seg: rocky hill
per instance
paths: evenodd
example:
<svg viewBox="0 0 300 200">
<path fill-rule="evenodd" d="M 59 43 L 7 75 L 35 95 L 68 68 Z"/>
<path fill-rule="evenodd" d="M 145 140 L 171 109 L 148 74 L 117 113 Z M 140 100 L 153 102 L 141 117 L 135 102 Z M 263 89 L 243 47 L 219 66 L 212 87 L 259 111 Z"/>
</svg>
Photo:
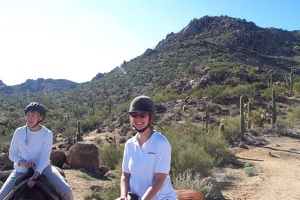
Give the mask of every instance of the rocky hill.
<svg viewBox="0 0 300 200">
<path fill-rule="evenodd" d="M 172 76 L 168 76 L 169 70 L 177 70 L 180 68 L 181 73 L 175 75 L 181 79 L 187 78 L 186 75 L 192 71 L 197 71 L 218 62 L 228 63 L 228 68 L 231 68 L 230 63 L 236 63 L 236 65 L 248 65 L 260 68 L 264 71 L 273 70 L 277 73 L 286 73 L 290 71 L 290 67 L 295 67 L 295 73 L 299 75 L 300 35 L 300 31 L 290 31 L 273 28 L 263 28 L 256 26 L 254 22 L 249 22 L 243 19 L 233 18 L 226 16 L 215 17 L 207 16 L 198 19 L 191 20 L 189 24 L 177 33 L 173 33 L 167 34 L 165 39 L 161 40 L 154 49 L 147 49 L 144 54 L 128 62 L 124 61 L 123 65 L 107 74 L 97 74 L 91 81 L 97 81 L 107 75 L 111 82 L 115 76 L 120 76 L 118 73 L 122 68 L 129 78 L 142 77 L 149 73 L 152 80 L 161 79 L 172 84 L 176 83 Z M 24 91 L 34 92 L 47 90 L 48 91 L 59 91 L 71 89 L 79 87 L 81 85 L 67 80 L 39 79 L 37 80 L 28 80 L 24 83 L 12 87 L 6 86 L 1 80 L 0 84 L 1 92 L 8 93 L 18 93 Z M 152 81 L 148 78 L 145 82 Z M 42 85 L 38 89 L 36 85 Z M 132 79 L 133 83 L 136 80 Z"/>
<path fill-rule="evenodd" d="M 128 102 L 136 96 L 142 94 L 150 95 L 160 106 L 160 114 L 170 108 L 174 108 L 174 101 L 188 98 L 201 108 L 209 102 L 222 104 L 228 106 L 232 104 L 239 104 L 239 99 L 242 94 L 246 100 L 253 98 L 260 102 L 267 100 L 261 93 L 274 83 L 284 83 L 285 91 L 289 80 L 287 78 L 293 69 L 295 83 L 300 73 L 300 31 L 290 31 L 272 28 L 262 28 L 255 25 L 255 23 L 240 19 L 224 16 L 215 17 L 206 16 L 199 19 L 194 19 L 178 33 L 169 33 L 152 49 L 148 49 L 141 55 L 129 61 L 125 61 L 110 72 L 103 74 L 99 73 L 89 82 L 81 84 L 66 80 L 58 80 L 48 79 L 28 80 L 20 85 L 10 86 L 0 85 L 0 101 L 3 102 L 0 107 L 1 116 L 12 117 L 15 123 L 20 123 L 22 115 L 21 111 L 29 101 L 42 101 L 52 113 L 47 120 L 54 125 L 68 114 L 73 120 L 82 119 L 83 132 L 90 131 L 99 126 L 99 121 L 105 121 L 108 116 L 116 116 L 119 121 L 128 107 Z M 0 130 L 7 126 L 8 120 L 1 119 Z M 65 125 L 57 125 L 57 132 Z M 71 123 L 74 127 L 76 122 Z"/>
<path fill-rule="evenodd" d="M 1 94 L 16 94 L 26 92 L 34 93 L 37 92 L 60 92 L 60 91 L 73 89 L 79 86 L 80 84 L 68 80 L 60 79 L 46 79 L 40 78 L 36 80 L 34 80 L 28 79 L 27 81 L 21 84 L 13 86 L 6 86 L 0 79 L 0 90 Z"/>
<path fill-rule="evenodd" d="M 31 101 L 38 101 L 43 103 L 48 111 L 46 120 L 44 124 L 54 132 L 57 148 L 66 150 L 71 146 L 70 141 L 77 131 L 76 124 L 80 121 L 84 141 L 95 141 L 102 145 L 116 141 L 121 144 L 134 133 L 130 128 L 127 113 L 129 102 L 138 95 L 143 94 L 151 96 L 156 101 L 157 121 L 160 126 L 189 121 L 204 128 L 203 114 L 208 110 L 211 114 L 211 123 L 220 121 L 223 116 L 235 118 L 239 116 L 240 95 L 244 97 L 245 101 L 253 102 L 253 109 L 268 108 L 268 104 L 271 100 L 270 94 L 271 86 L 276 89 L 279 117 L 284 118 L 293 104 L 300 104 L 295 94 L 288 94 L 293 79 L 295 86 L 299 83 L 300 67 L 300 31 L 288 31 L 280 29 L 257 27 L 255 23 L 240 19 L 224 16 L 216 17 L 206 16 L 199 19 L 194 19 L 178 33 L 170 33 L 152 49 L 146 49 L 144 53 L 129 61 L 125 61 L 110 72 L 103 74 L 99 73 L 89 82 L 81 84 L 66 80 L 41 79 L 35 80 L 29 80 L 19 85 L 7 86 L 0 80 L 0 137 L 2 144 L 9 141 L 9 137 L 17 126 L 24 124 L 23 109 Z M 86 185 L 82 184 L 83 188 L 79 187 L 75 188 L 76 194 L 80 196 L 85 192 L 89 192 Z M 78 185 L 77 171 L 70 171 L 75 176 L 68 175 L 74 185 Z M 232 196 L 236 191 L 229 191 L 227 195 Z M 241 198 L 245 194 L 239 194 L 236 198 Z M 257 130 L 253 135 L 259 135 Z M 259 142 L 264 141 L 259 137 Z"/>
</svg>

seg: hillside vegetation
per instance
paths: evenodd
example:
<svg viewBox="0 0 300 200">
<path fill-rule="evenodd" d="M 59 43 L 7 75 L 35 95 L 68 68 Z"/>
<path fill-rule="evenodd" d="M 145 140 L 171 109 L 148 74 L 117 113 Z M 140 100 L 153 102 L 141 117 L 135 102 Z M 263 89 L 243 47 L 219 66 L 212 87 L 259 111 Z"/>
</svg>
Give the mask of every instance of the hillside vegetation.
<svg viewBox="0 0 300 200">
<path fill-rule="evenodd" d="M 226 150 L 230 145 L 237 144 L 245 139 L 240 128 L 240 98 L 243 97 L 243 104 L 247 105 L 251 104 L 251 111 L 245 105 L 246 132 L 258 134 L 253 128 L 274 127 L 275 122 L 270 121 L 272 101 L 272 91 L 274 91 L 277 108 L 276 114 L 281 123 L 276 125 L 281 134 L 288 134 L 286 130 L 298 126 L 295 117 L 299 110 L 298 104 L 293 104 L 291 100 L 300 94 L 299 70 L 300 66 L 300 31 L 288 31 L 280 29 L 257 27 L 255 23 L 240 19 L 224 16 L 214 17 L 206 16 L 199 19 L 194 19 L 178 33 L 170 33 L 152 49 L 146 49 L 144 53 L 129 61 L 125 61 L 110 72 L 103 74 L 99 73 L 89 82 L 80 84 L 65 80 L 40 79 L 36 80 L 29 80 L 19 85 L 7 86 L 0 80 L 0 116 L 1 146 L 2 150 L 7 149 L 12 135 L 16 127 L 24 124 L 23 109 L 30 101 L 36 101 L 44 104 L 48 111 L 44 125 L 51 129 L 55 135 L 62 134 L 69 139 L 71 145 L 77 131 L 76 123 L 80 121 L 82 134 L 87 135 L 94 131 L 100 135 L 105 133 L 109 137 L 114 138 L 116 144 L 124 144 L 126 140 L 134 134 L 130 127 L 127 112 L 130 101 L 135 97 L 142 94 L 148 95 L 155 101 L 157 113 L 156 121 L 163 128 L 162 132 L 168 137 L 172 145 L 173 155 L 172 167 L 174 175 L 182 173 L 188 168 L 194 173 L 199 173 L 203 176 L 211 174 L 212 167 L 218 167 L 235 161 L 234 155 Z M 102 160 L 104 165 L 109 165 L 111 169 L 119 165 L 118 161 L 110 163 Z M 218 129 L 225 118 L 225 130 L 221 133 Z M 103 147 L 98 137 L 97 141 L 102 151 L 112 152 Z M 289 107 L 280 107 L 281 104 L 289 105 Z M 183 152 L 182 146 L 189 146 Z M 116 155 L 121 157 L 122 149 Z M 183 139 L 178 142 L 178 137 Z"/>
</svg>

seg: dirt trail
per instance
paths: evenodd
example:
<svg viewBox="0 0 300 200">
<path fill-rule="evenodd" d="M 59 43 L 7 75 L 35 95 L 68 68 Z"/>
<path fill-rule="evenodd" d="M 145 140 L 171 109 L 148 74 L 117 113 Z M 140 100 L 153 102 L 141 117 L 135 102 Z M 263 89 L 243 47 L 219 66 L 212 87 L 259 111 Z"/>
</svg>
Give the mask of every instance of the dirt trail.
<svg viewBox="0 0 300 200">
<path fill-rule="evenodd" d="M 249 177 L 244 174 L 243 169 L 236 170 L 234 173 L 240 174 L 234 182 L 232 186 L 229 189 L 222 191 L 225 197 L 231 200 L 278 200 L 276 199 L 295 200 L 300 199 L 300 143 L 298 139 L 295 139 L 283 137 L 275 137 L 266 139 L 271 143 L 269 145 L 262 147 L 253 147 L 237 154 L 236 155 L 241 158 L 240 161 L 251 163 L 258 171 L 258 175 L 256 176 Z"/>
<path fill-rule="evenodd" d="M 230 175 L 235 177 L 227 188 L 221 191 L 227 200 L 277 200 L 281 199 L 288 200 L 300 200 L 300 140 L 286 137 L 267 137 L 266 140 L 270 143 L 263 147 L 250 147 L 248 149 L 236 154 L 241 162 L 245 163 L 247 162 L 253 165 L 258 170 L 258 175 L 249 177 L 244 174 L 244 169 L 230 169 Z M 73 187 L 74 197 L 77 200 L 84 200 L 84 197 L 93 193 L 93 189 L 105 189 L 110 181 L 91 178 L 84 173 L 78 170 L 65 170 L 69 183 Z"/>
</svg>

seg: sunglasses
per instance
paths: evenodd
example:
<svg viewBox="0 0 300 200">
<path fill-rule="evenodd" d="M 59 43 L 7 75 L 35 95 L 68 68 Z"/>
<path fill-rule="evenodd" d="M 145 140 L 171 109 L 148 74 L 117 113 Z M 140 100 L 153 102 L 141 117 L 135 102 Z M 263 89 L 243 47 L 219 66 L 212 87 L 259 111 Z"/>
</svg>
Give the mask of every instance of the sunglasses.
<svg viewBox="0 0 300 200">
<path fill-rule="evenodd" d="M 138 113 L 133 112 L 129 114 L 131 115 L 130 116 L 134 118 L 141 117 L 139 118 L 143 118 L 147 117 L 147 113 L 146 112 Z"/>
</svg>

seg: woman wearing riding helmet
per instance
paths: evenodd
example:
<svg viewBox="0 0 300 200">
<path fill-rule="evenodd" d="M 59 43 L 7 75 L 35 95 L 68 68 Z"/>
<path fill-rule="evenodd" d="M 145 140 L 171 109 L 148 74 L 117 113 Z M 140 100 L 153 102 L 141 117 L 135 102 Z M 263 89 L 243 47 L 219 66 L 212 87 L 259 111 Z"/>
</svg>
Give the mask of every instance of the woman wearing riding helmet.
<svg viewBox="0 0 300 200">
<path fill-rule="evenodd" d="M 14 170 L 6 180 L 0 191 L 0 199 L 4 199 L 14 187 L 16 180 L 31 168 L 34 170 L 34 174 L 30 178 L 27 184 L 30 188 L 35 184 L 34 180 L 38 178 L 42 174 L 46 176 L 48 181 L 52 185 L 63 200 L 73 200 L 72 190 L 70 186 L 67 184 L 62 176 L 56 168 L 50 164 L 50 155 L 52 150 L 53 138 L 53 133 L 48 129 L 39 123 L 44 122 L 46 115 L 46 111 L 43 105 L 36 102 L 32 102 L 25 107 L 24 112 L 26 119 L 26 125 L 16 129 L 10 144 L 9 157 L 14 163 Z"/>
<path fill-rule="evenodd" d="M 131 125 L 137 132 L 137 134 L 126 142 L 124 152 L 122 166 L 122 172 L 120 190 L 121 188 L 121 195 L 117 200 L 127 200 L 129 197 L 128 193 L 133 193 L 139 196 L 139 199 L 146 200 L 160 200 L 164 199 L 173 200 L 177 199 L 177 195 L 173 188 L 169 174 L 171 161 L 171 147 L 168 139 L 159 132 L 154 129 L 155 108 L 154 103 L 149 97 L 141 95 L 135 98 L 131 103 L 129 111 Z"/>
</svg>

